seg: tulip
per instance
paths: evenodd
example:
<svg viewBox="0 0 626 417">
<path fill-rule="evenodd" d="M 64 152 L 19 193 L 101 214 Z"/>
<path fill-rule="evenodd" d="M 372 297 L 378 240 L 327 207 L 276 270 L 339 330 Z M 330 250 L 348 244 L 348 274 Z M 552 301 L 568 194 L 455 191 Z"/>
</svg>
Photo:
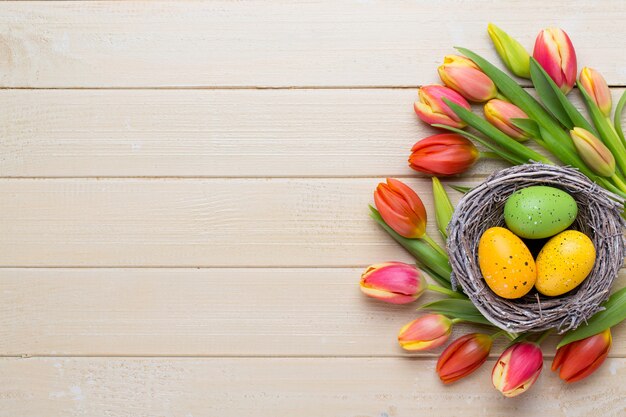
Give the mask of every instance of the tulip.
<svg viewBox="0 0 626 417">
<path fill-rule="evenodd" d="M 528 115 L 518 107 L 511 103 L 497 99 L 493 99 L 485 104 L 484 109 L 485 118 L 494 126 L 501 131 L 511 137 L 519 141 L 527 140 L 530 136 L 512 123 L 512 119 L 528 119 Z"/>
<path fill-rule="evenodd" d="M 435 215 L 438 228 L 443 238 L 447 240 L 447 228 L 452 218 L 454 212 L 454 208 L 445 189 L 437 177 L 432 177 L 432 181 L 433 197 L 435 209 Z"/>
<path fill-rule="evenodd" d="M 414 320 L 402 327 L 398 335 L 398 341 L 401 347 L 408 351 L 420 351 L 432 349 L 443 345 L 449 338 L 453 324 L 452 320 L 441 314 L 428 314 Z"/>
<path fill-rule="evenodd" d="M 438 73 L 443 83 L 448 87 L 456 91 L 468 100 L 481 103 L 497 96 L 498 91 L 492 80 L 485 74 L 480 69 L 474 62 L 465 57 L 454 55 L 448 55 L 444 57 L 444 63 L 438 67 Z"/>
<path fill-rule="evenodd" d="M 423 275 L 415 266 L 400 262 L 388 262 L 369 266 L 361 277 L 360 285 L 362 292 L 371 297 L 394 304 L 405 304 L 415 301 L 427 288 L 427 282 Z"/>
<path fill-rule="evenodd" d="M 414 110 L 420 119 L 429 124 L 441 124 L 456 128 L 462 128 L 467 125 L 443 102 L 444 98 L 465 108 L 470 111 L 470 105 L 459 93 L 449 88 L 438 85 L 430 85 L 422 87 L 418 90 L 419 100 L 414 102 Z"/>
<path fill-rule="evenodd" d="M 578 152 L 581 157 L 592 171 L 601 176 L 610 177 L 614 176 L 616 164 L 614 156 L 608 148 L 595 136 L 590 131 L 576 127 L 569 132 L 573 142 Z"/>
<path fill-rule="evenodd" d="M 493 340 L 490 335 L 477 333 L 472 333 L 463 336 L 451 343 L 442 353 L 437 363 L 436 370 L 444 384 L 449 384 L 458 380 L 470 374 L 479 368 L 486 360 L 491 349 Z"/>
<path fill-rule="evenodd" d="M 575 382 L 585 378 L 594 372 L 605 360 L 611 347 L 612 341 L 612 336 L 609 328 L 602 332 L 590 337 L 570 343 L 558 349 L 551 368 L 553 372 L 560 368 L 559 377 L 567 383 Z"/>
<path fill-rule="evenodd" d="M 577 65 L 576 54 L 571 41 L 567 34 L 563 30 L 556 28 L 549 28 L 541 31 L 537 37 L 534 48 L 533 56 L 560 89 L 563 93 L 567 94 L 573 87 L 576 81 Z"/>
<path fill-rule="evenodd" d="M 452 133 L 445 133 L 431 136 L 423 139 L 419 141 L 412 147 L 409 159 L 409 166 L 416 171 L 432 175 L 443 176 L 448 176 L 463 173 L 473 165 L 480 157 L 480 153 L 471 141 L 458 134 Z"/>
<path fill-rule="evenodd" d="M 397 180 L 388 178 L 386 183 L 380 183 L 377 187 L 374 193 L 375 204 L 383 219 L 395 232 L 404 237 L 409 238 L 420 238 L 425 236 L 427 217 L 425 208 L 420 198 L 413 190 L 403 183 Z"/>
<path fill-rule="evenodd" d="M 581 72 L 579 78 L 580 84 L 598 107 L 605 117 L 610 117 L 612 106 L 612 99 L 610 90 L 603 76 L 597 71 L 588 67 L 584 67 Z"/>
<path fill-rule="evenodd" d="M 528 342 L 521 342 L 513 345 L 504 351 L 497 361 L 492 372 L 492 380 L 494 387 L 500 391 L 505 397 L 514 397 L 524 392 L 531 387 L 540 375 L 543 365 L 543 358 L 541 349 L 537 344 Z"/>
<path fill-rule="evenodd" d="M 508 69 L 517 76 L 524 78 L 530 78 L 530 57 L 527 51 L 521 44 L 495 25 L 491 23 L 488 26 L 488 33 L 492 40 L 498 54 Z"/>
</svg>

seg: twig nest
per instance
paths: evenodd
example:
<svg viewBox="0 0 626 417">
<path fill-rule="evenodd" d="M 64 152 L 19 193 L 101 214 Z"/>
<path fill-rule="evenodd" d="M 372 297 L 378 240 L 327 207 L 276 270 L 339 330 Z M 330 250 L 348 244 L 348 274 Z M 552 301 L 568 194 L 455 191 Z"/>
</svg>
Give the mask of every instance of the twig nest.
<svg viewBox="0 0 626 417">
<path fill-rule="evenodd" d="M 536 163 L 516 166 L 496 172 L 485 181 L 465 195 L 458 205 L 448 228 L 448 239 L 447 244 L 452 270 L 452 283 L 454 287 L 460 286 L 483 315 L 496 326 L 511 332 L 542 331 L 555 328 L 560 334 L 577 327 L 602 308 L 600 304 L 608 298 L 611 286 L 623 264 L 625 247 L 623 234 L 624 220 L 621 216 L 624 206 L 624 199 L 602 188 L 575 169 Z M 562 189 L 574 197 L 579 209 L 578 216 L 570 228 L 581 231 L 591 238 L 597 252 L 596 262 L 590 274 L 579 287 L 558 297 L 547 297 L 534 290 L 520 299 L 505 299 L 498 296 L 487 286 L 480 271 L 477 254 L 480 237 L 489 227 L 504 226 L 504 206 L 509 196 L 519 189 L 536 185 L 545 185 Z"/>
</svg>

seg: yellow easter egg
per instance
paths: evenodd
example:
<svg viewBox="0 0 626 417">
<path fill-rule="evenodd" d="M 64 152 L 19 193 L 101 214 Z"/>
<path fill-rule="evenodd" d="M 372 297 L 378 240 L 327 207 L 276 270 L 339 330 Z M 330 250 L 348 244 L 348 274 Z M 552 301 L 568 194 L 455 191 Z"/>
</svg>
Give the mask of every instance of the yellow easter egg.
<svg viewBox="0 0 626 417">
<path fill-rule="evenodd" d="M 567 230 L 556 235 L 547 242 L 538 254 L 536 262 L 537 272 L 536 288 L 542 294 L 549 296 L 558 296 L 570 291 L 580 285 L 593 269 L 596 257 L 596 251 L 593 243 L 589 237 L 579 231 Z"/>
<path fill-rule="evenodd" d="M 501 227 L 494 227 L 486 230 L 480 238 L 478 249 L 478 259 L 481 272 L 485 281 L 494 293 L 503 298 L 512 299 L 522 297 L 532 289 L 536 280 L 536 271 L 535 262 L 529 250 L 523 241 L 509 230 Z"/>
</svg>

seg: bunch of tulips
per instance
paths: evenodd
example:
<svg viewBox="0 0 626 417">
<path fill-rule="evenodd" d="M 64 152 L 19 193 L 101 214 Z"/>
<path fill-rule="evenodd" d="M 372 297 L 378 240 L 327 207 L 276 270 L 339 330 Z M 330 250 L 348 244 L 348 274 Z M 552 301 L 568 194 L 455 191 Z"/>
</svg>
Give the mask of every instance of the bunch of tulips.
<svg viewBox="0 0 626 417">
<path fill-rule="evenodd" d="M 617 104 L 614 121 L 610 119 L 612 108 L 611 93 L 602 75 L 591 68 L 582 68 L 577 82 L 576 53 L 568 35 L 562 30 L 553 28 L 542 30 L 536 40 L 532 58 L 521 44 L 495 25 L 489 24 L 488 32 L 503 63 L 515 76 L 531 79 L 539 100 L 535 99 L 511 77 L 477 54 L 462 48 L 456 48 L 464 55 L 447 55 L 438 70 L 443 85 L 422 86 L 413 110 L 421 120 L 446 132 L 422 139 L 413 146 L 409 160 L 410 168 L 431 175 L 437 228 L 444 239 L 454 208 L 438 177 L 460 174 L 468 169 L 481 157 L 500 158 L 512 164 L 521 164 L 535 161 L 551 164 L 558 162 L 575 167 L 601 186 L 626 198 L 626 144 L 620 123 L 621 112 L 626 102 L 626 93 Z M 360 285 L 363 294 L 393 304 L 411 304 L 428 290 L 438 292 L 446 297 L 419 307 L 426 313 L 402 327 L 397 337 L 402 349 L 413 352 L 434 349 L 447 343 L 455 323 L 466 322 L 493 329 L 492 333 L 470 333 L 452 341 L 442 352 L 436 367 L 440 379 L 447 385 L 472 373 L 487 360 L 496 337 L 507 337 L 512 341 L 495 363 L 492 373 L 493 386 L 507 397 L 517 396 L 530 388 L 540 375 L 543 365 L 543 356 L 540 345 L 550 331 L 539 334 L 512 334 L 494 327 L 461 291 L 452 287 L 447 252 L 426 233 L 427 213 L 421 199 L 409 186 L 395 179 L 389 179 L 376 187 L 371 216 L 417 260 L 417 266 L 395 261 L 372 265 L 362 274 Z M 612 343 L 611 328 L 626 318 L 626 287 L 612 295 L 604 305 L 604 309 L 592 317 L 587 324 L 565 334 L 558 345 L 552 366 L 562 380 L 569 383 L 581 380 L 595 371 L 606 359 Z M 590 115 L 590 123 L 567 98 L 576 83 Z M 522 144 L 530 139 L 552 154 L 554 161 Z M 484 103 L 484 119 L 475 114 L 469 103 Z M 480 152 L 474 142 L 488 150 Z M 427 283 L 427 275 L 437 284 Z"/>
</svg>

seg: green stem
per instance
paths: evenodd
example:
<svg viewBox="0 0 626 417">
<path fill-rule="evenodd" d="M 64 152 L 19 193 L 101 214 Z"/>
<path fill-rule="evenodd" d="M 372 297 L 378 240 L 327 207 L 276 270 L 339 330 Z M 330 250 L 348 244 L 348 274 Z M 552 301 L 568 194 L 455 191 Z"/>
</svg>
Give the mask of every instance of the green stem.
<svg viewBox="0 0 626 417">
<path fill-rule="evenodd" d="M 617 187 L 621 190 L 625 192 L 626 192 L 626 183 L 624 183 L 615 173 L 611 178 Z"/>
<path fill-rule="evenodd" d="M 500 155 L 495 152 L 479 152 L 480 157 L 482 158 L 499 159 L 503 159 Z"/>
<path fill-rule="evenodd" d="M 461 294 L 457 292 L 438 285 L 432 284 L 427 284 L 427 290 L 429 290 L 443 294 L 454 298 L 465 299 L 466 297 Z"/>
<path fill-rule="evenodd" d="M 496 96 L 495 98 L 500 100 L 505 101 L 510 103 L 510 100 L 505 96 L 500 93 L 500 91 L 498 91 Z"/>
<path fill-rule="evenodd" d="M 465 320 L 459 318 L 455 318 L 451 320 L 452 324 L 455 324 L 465 321 Z"/>
<path fill-rule="evenodd" d="M 626 90 L 622 95 L 616 107 L 614 116 L 614 120 L 612 125 L 623 143 L 626 147 L 626 142 L 623 131 L 621 126 L 621 122 L 622 112 L 626 103 Z"/>
<path fill-rule="evenodd" d="M 425 241 L 431 246 L 438 252 L 442 255 L 448 258 L 448 255 L 444 249 L 439 245 L 426 233 L 420 238 Z"/>
<path fill-rule="evenodd" d="M 518 336 L 517 334 L 509 332 L 506 332 L 507 336 L 511 341 L 516 339 Z"/>
<path fill-rule="evenodd" d="M 549 329 L 542 333 L 535 342 L 537 345 L 541 345 L 541 344 L 545 339 L 552 331 L 552 329 Z"/>
<path fill-rule="evenodd" d="M 505 335 L 508 337 L 508 333 L 504 330 L 499 330 L 499 331 L 491 335 L 490 336 L 491 339 L 494 340 L 500 336 Z"/>
</svg>

